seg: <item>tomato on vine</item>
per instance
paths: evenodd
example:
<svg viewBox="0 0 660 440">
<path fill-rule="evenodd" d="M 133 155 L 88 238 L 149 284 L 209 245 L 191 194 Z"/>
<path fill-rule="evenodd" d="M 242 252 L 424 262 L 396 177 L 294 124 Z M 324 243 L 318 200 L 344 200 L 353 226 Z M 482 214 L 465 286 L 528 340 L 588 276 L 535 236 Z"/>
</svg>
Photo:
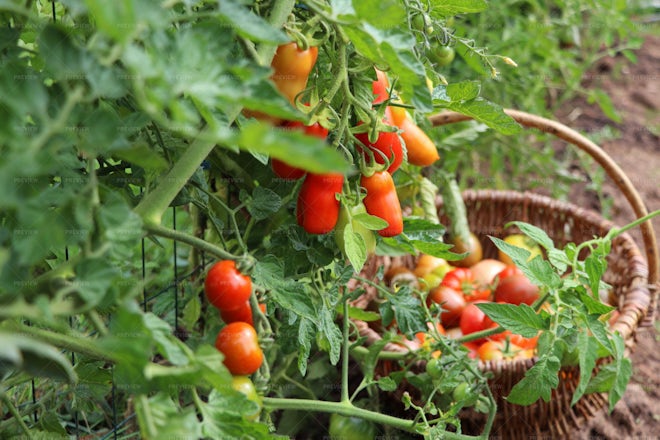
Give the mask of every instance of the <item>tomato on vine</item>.
<svg viewBox="0 0 660 440">
<path fill-rule="evenodd" d="M 279 91 L 293 103 L 297 95 L 305 89 L 309 75 L 316 62 L 318 55 L 318 47 L 309 47 L 305 49 L 300 48 L 296 42 L 291 42 L 278 47 L 271 63 L 274 72 L 271 78 Z"/>
<path fill-rule="evenodd" d="M 384 165 L 387 160 L 389 164 L 387 171 L 392 174 L 401 166 L 404 158 L 402 145 L 399 136 L 395 130 L 391 131 L 379 131 L 377 139 L 373 142 L 369 141 L 369 132 L 354 134 L 359 143 L 357 147 L 368 160 L 372 154 L 374 162 Z M 385 126 L 395 127 L 392 122 L 390 107 L 385 108 L 385 115 L 382 122 Z"/>
<path fill-rule="evenodd" d="M 204 285 L 205 294 L 210 303 L 217 308 L 221 310 L 233 310 L 243 306 L 249 299 L 252 289 L 252 282 L 250 277 L 241 273 L 237 268 L 235 262 L 231 260 L 223 260 L 214 264 L 210 269 L 207 274 Z"/>
<path fill-rule="evenodd" d="M 262 408 L 262 401 L 261 397 L 257 392 L 253 382 L 249 377 L 241 375 L 232 376 L 232 388 L 245 396 L 249 400 L 253 402 L 257 405 L 257 410 L 253 413 L 246 415 L 249 420 L 255 420 L 258 418 Z"/>
<path fill-rule="evenodd" d="M 233 309 L 220 309 L 220 315 L 223 321 L 228 324 L 234 322 L 244 322 L 253 325 L 253 316 L 251 306 L 248 300 L 242 305 L 237 308 Z"/>
<path fill-rule="evenodd" d="M 463 335 L 467 335 L 491 328 L 497 327 L 497 324 L 492 321 L 482 310 L 477 307 L 477 304 L 486 302 L 488 301 L 478 300 L 467 305 L 461 315 L 459 324 Z"/>
<path fill-rule="evenodd" d="M 314 234 L 324 234 L 332 231 L 335 227 L 339 218 L 340 204 L 337 194 L 341 193 L 344 179 L 343 175 L 338 173 L 320 174 L 308 173 L 304 180 L 299 193 L 297 201 L 296 215 L 298 224 L 304 228 L 307 233 Z"/>
<path fill-rule="evenodd" d="M 384 220 L 388 223 L 388 226 L 378 231 L 378 234 L 384 237 L 390 237 L 398 235 L 403 231 L 403 218 L 400 204 L 392 176 L 388 171 L 380 171 L 368 176 L 362 175 L 360 183 L 367 193 L 363 201 L 368 213 Z"/>
<path fill-rule="evenodd" d="M 374 424 L 367 420 L 351 416 L 345 416 L 335 413 L 333 413 L 330 418 L 330 424 L 328 432 L 331 439 L 352 440 L 373 440 L 376 435 L 376 428 Z"/>
<path fill-rule="evenodd" d="M 466 302 L 463 293 L 445 285 L 440 284 L 429 292 L 428 300 L 440 305 L 442 308 L 440 319 L 443 325 L 448 327 L 458 324 L 461 316 L 466 306 Z"/>
<path fill-rule="evenodd" d="M 263 353 L 259 344 L 257 334 L 254 328 L 249 324 L 242 322 L 235 322 L 227 325 L 219 332 L 215 342 L 216 347 L 225 357 L 223 363 L 233 375 L 249 375 L 254 373 L 261 367 L 263 360 Z"/>
</svg>

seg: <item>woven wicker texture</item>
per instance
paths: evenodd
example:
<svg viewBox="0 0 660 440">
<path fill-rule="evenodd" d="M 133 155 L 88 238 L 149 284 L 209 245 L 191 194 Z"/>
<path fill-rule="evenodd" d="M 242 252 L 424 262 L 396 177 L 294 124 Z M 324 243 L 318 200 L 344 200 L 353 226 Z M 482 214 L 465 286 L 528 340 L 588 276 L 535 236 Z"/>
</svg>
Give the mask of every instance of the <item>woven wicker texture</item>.
<svg viewBox="0 0 660 440">
<path fill-rule="evenodd" d="M 484 248 L 484 258 L 497 258 L 497 250 L 487 236 L 502 237 L 519 231 L 512 229 L 504 229 L 504 225 L 515 220 L 527 222 L 545 230 L 558 247 L 570 242 L 578 243 L 607 233 L 614 225 L 596 213 L 537 194 L 506 191 L 481 190 L 464 192 L 470 228 L 479 238 Z M 480 362 L 480 370 L 494 374 L 489 384 L 497 402 L 498 411 L 491 436 L 508 439 L 528 439 L 532 436 L 549 436 L 553 438 L 567 438 L 589 418 L 606 406 L 606 396 L 601 394 L 584 395 L 572 408 L 570 402 L 578 381 L 578 368 L 562 367 L 560 384 L 549 402 L 540 401 L 525 407 L 510 404 L 503 399 L 533 364 L 532 360 Z M 621 332 L 628 350 L 635 348 L 635 331 L 641 326 L 652 324 L 657 296 L 658 272 L 658 251 L 654 231 L 649 221 L 641 225 L 645 247 L 643 254 L 629 235 L 623 234 L 614 240 L 608 259 L 608 268 L 603 280 L 612 285 L 616 305 L 620 314 L 612 329 Z M 552 133 L 587 152 L 603 166 L 624 194 L 638 217 L 646 215 L 646 210 L 639 195 L 625 175 L 599 147 L 572 130 L 556 122 L 513 110 L 506 111 L 523 125 Z M 388 268 L 400 265 L 413 268 L 415 262 L 413 257 L 376 257 L 368 261 L 361 275 L 367 278 L 373 277 L 380 267 Z M 462 417 L 468 432 L 480 434 L 486 416 L 467 410 Z M 457 113 L 443 113 L 430 118 L 435 125 L 470 119 Z M 363 286 L 365 293 L 354 304 L 367 309 L 377 294 L 373 287 Z M 359 332 L 371 344 L 381 336 L 364 322 L 356 322 Z M 447 225 L 448 221 L 442 210 L 442 201 L 439 197 L 437 204 L 442 223 Z M 384 349 L 388 351 L 406 351 L 401 345 L 387 344 Z"/>
</svg>

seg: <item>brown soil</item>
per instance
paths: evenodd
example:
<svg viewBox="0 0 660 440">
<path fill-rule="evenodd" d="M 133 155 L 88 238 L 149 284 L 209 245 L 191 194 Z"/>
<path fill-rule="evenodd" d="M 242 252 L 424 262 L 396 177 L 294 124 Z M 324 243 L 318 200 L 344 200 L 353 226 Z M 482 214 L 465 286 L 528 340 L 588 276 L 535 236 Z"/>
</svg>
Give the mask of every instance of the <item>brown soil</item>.
<svg viewBox="0 0 660 440">
<path fill-rule="evenodd" d="M 598 141 L 599 145 L 611 156 L 628 176 L 642 197 L 650 211 L 660 208 L 660 36 L 648 36 L 641 50 L 635 53 L 639 57 L 635 65 L 622 56 L 602 59 L 584 79 L 583 86 L 588 87 L 598 87 L 608 93 L 622 119 L 622 123 L 614 123 L 601 112 L 597 105 L 588 103 L 583 99 L 576 99 L 563 106 L 556 115 L 560 121 L 595 139 L 608 126 L 616 130 L 613 139 Z M 637 343 L 631 357 L 634 371 L 632 380 L 625 394 L 611 413 L 604 411 L 595 416 L 575 437 L 581 440 L 604 439 L 656 439 L 660 435 L 660 338 L 657 324 L 638 330 Z M 612 201 L 609 217 L 617 224 L 626 224 L 635 218 L 631 210 L 613 182 L 609 179 L 604 185 L 603 194 Z M 584 192 L 584 188 L 576 188 L 572 202 L 601 211 L 604 207 L 597 197 Z M 643 250 L 641 235 L 637 229 L 632 235 Z M 660 218 L 656 218 L 653 222 L 656 233 L 660 238 Z M 657 308 L 656 317 L 660 314 Z"/>
</svg>

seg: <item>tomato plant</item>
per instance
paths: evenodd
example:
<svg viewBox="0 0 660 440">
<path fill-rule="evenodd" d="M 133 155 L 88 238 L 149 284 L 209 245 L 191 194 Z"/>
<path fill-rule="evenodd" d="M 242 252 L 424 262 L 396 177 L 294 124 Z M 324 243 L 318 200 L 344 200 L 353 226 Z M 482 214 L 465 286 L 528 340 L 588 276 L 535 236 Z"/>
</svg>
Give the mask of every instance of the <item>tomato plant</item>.
<svg viewBox="0 0 660 440">
<path fill-rule="evenodd" d="M 484 136 L 516 134 L 520 127 L 498 104 L 485 99 L 512 83 L 492 80 L 515 73 L 508 57 L 485 50 L 468 27 L 487 11 L 488 2 L 388 2 L 362 0 L 347 7 L 342 2 L 277 0 L 262 2 L 64 0 L 1 2 L 0 68 L 0 181 L 0 306 L 4 415 L 0 429 L 7 438 L 101 437 L 112 431 L 137 438 L 236 438 L 246 434 L 259 440 L 277 436 L 322 438 L 328 429 L 300 416 L 300 412 L 354 414 L 366 425 L 436 437 L 461 431 L 456 399 L 494 415 L 495 403 L 486 391 L 487 381 L 462 346 L 477 350 L 455 326 L 443 336 L 433 324 L 454 321 L 465 305 L 464 293 L 444 288 L 428 292 L 399 278 L 388 287 L 370 254 L 386 261 L 425 254 L 447 261 L 455 257 L 447 244 L 464 229 L 441 224 L 436 204 L 439 190 L 448 207 L 443 177 L 483 172 L 479 163 L 460 167 Z M 605 328 L 612 307 L 589 300 L 589 291 L 599 291 L 606 246 L 623 228 L 604 238 L 580 245 L 580 255 L 531 236 L 554 259 L 531 262 L 512 254 L 548 306 L 537 311 L 524 304 L 479 304 L 513 345 L 538 335 L 536 376 L 544 379 L 515 388 L 508 400 L 528 404 L 552 394 L 555 362 L 575 354 L 565 341 L 576 341 L 580 377 L 591 378 L 591 359 L 578 356 L 597 347 L 610 362 L 595 383 L 612 384 L 612 403 L 623 393 L 629 368 L 620 339 Z M 350 320 L 382 324 L 384 340 L 405 348 L 401 353 L 384 352 L 378 343 L 368 347 Z M 455 131 L 431 129 L 426 117 L 444 109 L 468 114 L 477 121 Z M 422 405 L 415 399 L 384 403 L 385 390 L 397 389 L 405 381 L 432 397 Z M 433 381 L 409 367 L 431 356 L 442 369 L 443 380 Z M 439 71 L 430 48 L 453 47 L 457 56 Z M 376 303 L 363 311 L 355 302 L 366 291 L 376 294 Z M 436 261 L 426 276 L 443 279 L 450 266 Z M 453 249 L 469 252 L 472 263 L 483 258 L 476 242 Z M 361 178 L 365 170 L 381 164 L 383 182 Z M 535 99 L 546 94 L 524 91 L 515 98 Z M 592 389 L 583 381 L 575 395 Z M 515 43 L 497 47 L 520 52 Z M 588 264 L 576 257 L 591 252 Z M 414 336 L 424 334 L 424 346 Z"/>
</svg>

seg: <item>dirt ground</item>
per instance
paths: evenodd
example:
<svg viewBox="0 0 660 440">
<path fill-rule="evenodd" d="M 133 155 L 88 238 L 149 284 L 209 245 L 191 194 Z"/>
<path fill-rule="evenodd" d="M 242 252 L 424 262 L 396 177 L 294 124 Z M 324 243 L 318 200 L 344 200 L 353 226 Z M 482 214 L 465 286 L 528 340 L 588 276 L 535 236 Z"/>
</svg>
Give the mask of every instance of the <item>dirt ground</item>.
<svg viewBox="0 0 660 440">
<path fill-rule="evenodd" d="M 638 57 L 637 64 L 630 63 L 622 56 L 603 59 L 585 76 L 583 84 L 587 87 L 600 87 L 610 95 L 617 110 L 624 120 L 620 123 L 614 123 L 602 114 L 596 105 L 577 99 L 563 106 L 556 114 L 559 120 L 591 137 L 596 136 L 608 125 L 618 132 L 613 139 L 600 141 L 599 145 L 613 158 L 628 176 L 641 195 L 650 211 L 660 208 L 660 36 L 648 36 L 641 50 L 636 53 Z M 632 357 L 634 371 L 632 380 L 623 398 L 610 414 L 603 410 L 573 437 L 581 440 L 610 439 L 632 439 L 647 440 L 660 438 L 660 336 L 657 321 L 654 326 L 640 330 L 637 335 L 637 342 Z M 626 224 L 635 218 L 614 184 L 608 180 L 604 188 L 605 195 L 612 198 L 611 219 L 618 224 Z M 582 194 L 571 201 L 597 210 L 601 208 L 597 198 Z M 660 218 L 656 218 L 653 223 L 656 234 L 660 238 Z M 641 247 L 641 235 L 638 230 L 632 234 Z M 656 308 L 656 318 L 660 313 L 660 309 Z"/>
</svg>

